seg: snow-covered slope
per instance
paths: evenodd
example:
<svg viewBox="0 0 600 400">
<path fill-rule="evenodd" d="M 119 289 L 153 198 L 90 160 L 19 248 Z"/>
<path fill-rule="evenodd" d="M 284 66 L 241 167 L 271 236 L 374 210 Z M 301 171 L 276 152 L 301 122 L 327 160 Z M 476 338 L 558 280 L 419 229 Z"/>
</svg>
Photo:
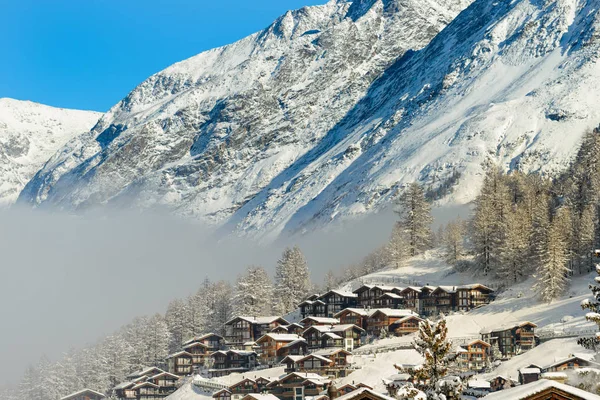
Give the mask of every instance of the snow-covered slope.
<svg viewBox="0 0 600 400">
<path fill-rule="evenodd" d="M 14 202 L 25 185 L 45 163 L 53 153 L 66 144 L 70 139 L 91 129 L 100 117 L 101 113 L 55 108 L 27 101 L 22 101 L 5 98 L 0 98 L 0 206 L 5 206 Z"/>
<path fill-rule="evenodd" d="M 231 45 L 206 52 L 170 67 L 145 81 L 105 115 L 92 131 L 73 140 L 51 159 L 29 184 L 21 197 L 22 202 L 57 205 L 75 208 L 112 201 L 130 203 L 145 207 L 161 204 L 186 215 L 191 214 L 213 223 L 223 224 L 245 204 L 275 182 L 292 192 L 310 183 L 303 178 L 290 181 L 282 178 L 289 175 L 307 155 L 327 142 L 327 134 L 366 93 L 373 81 L 408 49 L 422 48 L 468 4 L 470 0 L 333 0 L 325 5 L 310 7 L 287 13 L 266 29 Z M 267 199 L 259 208 L 276 212 Z M 292 203 L 299 207 L 310 200 L 299 198 Z M 263 224 L 256 213 L 256 228 Z"/>
<path fill-rule="evenodd" d="M 113 108 L 93 131 L 72 141 L 37 174 L 20 197 L 21 202 L 78 208 L 112 201 L 146 207 L 162 204 L 184 215 L 194 215 L 230 230 L 274 237 L 281 233 L 298 233 L 387 206 L 405 183 L 417 179 L 427 182 L 441 182 L 456 170 L 464 174 L 451 199 L 460 202 L 472 201 L 481 180 L 482 163 L 492 159 L 507 167 L 554 172 L 564 167 L 574 152 L 583 131 L 600 123 L 600 67 L 596 59 L 600 48 L 596 32 L 600 0 L 476 0 L 429 43 L 430 39 L 467 3 L 463 1 L 361 0 L 351 3 L 340 0 L 286 14 L 268 29 L 230 46 L 205 53 L 173 66 L 149 79 Z"/>
</svg>

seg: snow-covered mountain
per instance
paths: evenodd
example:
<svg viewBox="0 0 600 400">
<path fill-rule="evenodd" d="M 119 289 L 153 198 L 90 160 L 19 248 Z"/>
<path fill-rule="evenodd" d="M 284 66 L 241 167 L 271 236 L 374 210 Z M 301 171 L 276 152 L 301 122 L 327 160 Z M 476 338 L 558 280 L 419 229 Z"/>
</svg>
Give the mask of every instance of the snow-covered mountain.
<svg viewBox="0 0 600 400">
<path fill-rule="evenodd" d="M 90 130 L 100 117 L 101 113 L 86 111 L 71 110 L 51 107 L 27 101 L 22 101 L 6 98 L 0 98 L 0 206 L 5 206 L 14 202 L 25 185 L 54 153 L 74 137 Z"/>
<path fill-rule="evenodd" d="M 477 0 L 467 8 L 468 1 L 362 0 L 351 2 L 340 0 L 286 14 L 265 30 L 232 45 L 206 52 L 171 67 L 148 79 L 105 115 L 92 131 L 71 141 L 39 171 L 20 196 L 20 201 L 36 205 L 56 205 L 75 209 L 103 203 L 131 204 L 143 207 L 166 206 L 181 214 L 197 216 L 224 229 L 273 237 L 323 226 L 333 220 L 377 210 L 389 204 L 404 184 L 415 179 L 436 184 L 458 170 L 464 175 L 452 199 L 459 202 L 472 200 L 480 182 L 482 163 L 492 159 L 507 167 L 552 172 L 564 167 L 575 150 L 582 132 L 600 122 L 598 45 L 596 30 L 600 0 L 514 1 Z"/>
</svg>

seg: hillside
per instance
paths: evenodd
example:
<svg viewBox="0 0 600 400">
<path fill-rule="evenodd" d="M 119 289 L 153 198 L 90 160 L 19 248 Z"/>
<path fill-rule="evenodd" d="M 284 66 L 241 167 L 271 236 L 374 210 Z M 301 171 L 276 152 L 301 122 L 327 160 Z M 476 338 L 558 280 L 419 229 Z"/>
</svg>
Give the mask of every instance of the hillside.
<svg viewBox="0 0 600 400">
<path fill-rule="evenodd" d="M 15 202 L 19 194 L 26 184 L 54 153 L 74 137 L 87 131 L 93 127 L 102 114 L 96 112 L 72 110 L 51 107 L 27 101 L 22 101 L 0 97 L 0 206 L 5 206 Z"/>
</svg>

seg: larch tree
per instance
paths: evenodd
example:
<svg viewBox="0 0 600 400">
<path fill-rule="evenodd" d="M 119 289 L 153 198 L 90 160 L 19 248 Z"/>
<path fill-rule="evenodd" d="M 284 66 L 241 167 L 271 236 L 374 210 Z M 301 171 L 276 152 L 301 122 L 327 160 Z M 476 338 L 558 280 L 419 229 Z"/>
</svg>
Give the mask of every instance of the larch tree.
<svg viewBox="0 0 600 400">
<path fill-rule="evenodd" d="M 433 221 L 431 214 L 431 204 L 427 201 L 423 188 L 417 183 L 412 183 L 400 197 L 398 203 L 399 207 L 396 211 L 400 218 L 400 222 L 407 239 L 408 255 L 413 256 L 420 254 L 431 247 L 431 242 L 432 234 L 431 225 Z"/>
<path fill-rule="evenodd" d="M 454 265 L 462 259 L 465 254 L 464 243 L 466 232 L 466 226 L 464 221 L 460 217 L 455 220 L 448 223 L 440 239 L 444 247 L 446 259 L 451 265 Z"/>
<path fill-rule="evenodd" d="M 594 323 L 598 326 L 599 332 L 596 333 L 595 337 L 581 338 L 577 342 L 585 348 L 593 350 L 597 352 L 600 351 L 600 264 L 596 264 L 596 271 L 598 275 L 595 279 L 595 284 L 589 286 L 593 296 L 593 300 L 587 299 L 581 302 L 582 309 L 587 310 L 586 319 L 589 321 Z"/>
<path fill-rule="evenodd" d="M 234 303 L 234 312 L 236 315 L 253 317 L 270 315 L 272 310 L 273 287 L 269 276 L 265 269 L 259 266 L 249 266 L 245 273 L 239 276 L 236 284 L 233 305 Z"/>
<path fill-rule="evenodd" d="M 528 216 L 524 207 L 515 206 L 511 211 L 507 212 L 505 223 L 505 231 L 503 235 L 503 240 L 496 243 L 499 262 L 498 266 L 495 272 L 499 279 L 508 284 L 518 283 L 523 279 L 524 271 L 527 267 L 530 254 L 529 243 L 530 245 L 531 225 Z"/>
<path fill-rule="evenodd" d="M 170 302 L 166 310 L 165 318 L 169 331 L 171 339 L 169 349 L 171 353 L 175 352 L 179 350 L 183 342 L 191 337 L 191 332 L 189 324 L 189 305 L 184 301 L 180 299 L 177 299 Z"/>
<path fill-rule="evenodd" d="M 390 265 L 396 268 L 399 268 L 403 266 L 410 252 L 409 241 L 407 237 L 407 233 L 401 222 L 396 222 L 392 230 L 389 240 L 384 248 L 385 262 Z"/>
<path fill-rule="evenodd" d="M 544 301 L 550 302 L 563 294 L 567 287 L 569 282 L 567 277 L 569 270 L 567 266 L 568 260 L 568 252 L 567 241 L 565 236 L 570 226 L 570 216 L 567 209 L 559 209 L 549 227 L 544 249 L 545 257 L 540 266 L 536 274 L 537 281 L 534 288 Z"/>
<path fill-rule="evenodd" d="M 292 248 L 286 248 L 277 263 L 275 278 L 275 296 L 276 302 L 275 307 L 278 314 L 283 315 L 287 314 L 295 310 L 298 304 L 304 300 L 309 293 L 312 287 L 309 270 L 305 259 L 299 247 L 296 246 Z"/>
</svg>

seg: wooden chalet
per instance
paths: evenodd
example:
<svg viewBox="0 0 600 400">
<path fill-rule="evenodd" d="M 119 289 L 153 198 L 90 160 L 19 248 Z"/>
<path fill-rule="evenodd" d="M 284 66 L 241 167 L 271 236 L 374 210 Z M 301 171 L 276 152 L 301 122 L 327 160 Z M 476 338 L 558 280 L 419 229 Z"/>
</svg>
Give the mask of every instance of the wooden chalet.
<svg viewBox="0 0 600 400">
<path fill-rule="evenodd" d="M 388 308 L 399 309 L 404 307 L 404 298 L 400 295 L 396 293 L 392 292 L 385 293 L 377 299 L 378 306 L 382 308 Z"/>
<path fill-rule="evenodd" d="M 144 381 L 146 382 L 141 382 L 134 385 L 130 390 L 136 395 L 135 399 L 161 399 L 167 396 L 165 396 L 160 393 L 160 387 L 152 382 Z"/>
<path fill-rule="evenodd" d="M 212 354 L 212 367 L 209 371 L 210 377 L 216 377 L 228 375 L 234 372 L 246 372 L 254 368 L 258 365 L 258 356 L 256 352 L 252 351 L 230 350 L 221 350 Z"/>
<path fill-rule="evenodd" d="M 308 354 L 308 345 L 306 340 L 302 336 L 302 338 L 284 345 L 277 351 L 277 357 L 281 360 L 286 357 L 292 355 L 300 355 L 302 356 Z"/>
<path fill-rule="evenodd" d="M 418 318 L 418 315 L 411 310 L 389 309 L 377 309 L 368 317 L 367 326 L 367 333 L 375 336 L 379 336 L 382 330 L 385 329 L 389 330 L 392 325 L 398 321 L 409 316 Z M 409 320 L 407 323 L 411 323 Z"/>
<path fill-rule="evenodd" d="M 331 290 L 322 295 L 314 295 L 302 302 L 299 306 L 301 316 L 304 318 L 311 316 L 318 317 L 333 317 L 333 315 L 346 308 L 355 307 L 357 304 L 357 296 L 355 293 L 338 290 Z"/>
<path fill-rule="evenodd" d="M 456 309 L 459 311 L 467 311 L 485 304 L 489 304 L 492 298 L 494 290 L 484 285 L 476 283 L 476 284 L 456 286 Z"/>
<path fill-rule="evenodd" d="M 518 324 L 499 327 L 491 329 L 486 329 L 481 332 L 481 339 L 484 341 L 493 345 L 497 341 L 500 352 L 506 357 L 512 357 L 520 352 L 529 350 L 536 346 L 535 328 L 537 328 L 536 324 L 529 322 L 523 322 Z"/>
<path fill-rule="evenodd" d="M 403 297 L 404 301 L 404 305 L 405 309 L 411 310 L 419 314 L 422 312 L 422 305 L 421 301 L 422 297 L 422 288 L 418 287 L 411 286 L 402 290 L 399 294 Z"/>
<path fill-rule="evenodd" d="M 388 328 L 388 332 L 396 336 L 402 336 L 406 335 L 411 334 L 419 330 L 419 324 L 425 320 L 416 315 L 410 315 L 405 317 L 398 319 L 392 322 Z"/>
<path fill-rule="evenodd" d="M 433 315 L 437 314 L 436 303 L 436 298 L 433 294 L 437 287 L 429 286 L 425 286 L 420 289 L 419 296 L 419 309 L 415 311 L 422 315 Z"/>
<path fill-rule="evenodd" d="M 540 380 L 532 383 L 488 394 L 488 395 L 482 398 L 485 400 L 600 400 L 600 396 L 575 387 L 563 384 L 550 380 Z"/>
<path fill-rule="evenodd" d="M 559 360 L 549 365 L 544 367 L 542 370 L 543 373 L 552 372 L 559 372 L 569 370 L 575 370 L 580 368 L 589 367 L 597 369 L 600 369 L 600 364 L 574 355 L 570 355 L 570 356 L 564 359 Z"/>
<path fill-rule="evenodd" d="M 225 348 L 225 340 L 223 336 L 213 333 L 209 333 L 204 335 L 194 337 L 190 339 L 183 343 L 184 347 L 191 344 L 196 343 L 200 343 L 204 345 L 211 352 L 221 350 Z"/>
<path fill-rule="evenodd" d="M 176 353 L 169 355 L 166 359 L 168 367 L 168 371 L 175 375 L 182 376 L 190 375 L 193 371 L 193 355 L 186 351 L 181 351 Z"/>
<path fill-rule="evenodd" d="M 306 329 L 312 326 L 317 325 L 335 325 L 340 323 L 339 319 L 330 317 L 320 317 L 310 316 L 305 318 L 301 321 L 300 322 L 304 327 Z"/>
<path fill-rule="evenodd" d="M 474 340 L 465 346 L 461 346 L 457 351 L 457 356 L 456 361 L 458 368 L 462 371 L 483 371 L 489 363 L 491 345 L 488 343 L 481 340 Z"/>
<path fill-rule="evenodd" d="M 339 323 L 345 325 L 349 324 L 354 325 L 366 330 L 367 326 L 368 318 L 375 310 L 368 309 L 354 308 L 348 308 L 341 311 L 334 315 L 334 317 L 339 319 Z"/>
<path fill-rule="evenodd" d="M 351 353 L 340 348 L 336 349 L 326 349 L 320 350 L 305 356 L 288 356 L 281 362 L 286 366 L 285 371 L 287 373 L 295 372 L 306 373 L 316 373 L 334 379 L 346 376 L 351 364 Z"/>
<path fill-rule="evenodd" d="M 350 351 L 357 347 L 360 347 L 362 334 L 366 331 L 355 325 L 346 324 L 344 325 L 322 326 L 318 325 L 312 326 L 305 330 L 303 336 L 307 342 L 309 350 L 324 348 L 340 347 Z"/>
<path fill-rule="evenodd" d="M 250 317 L 238 316 L 226 322 L 225 327 L 226 334 L 225 337 L 227 343 L 233 348 L 240 349 L 244 348 L 244 343 L 255 342 L 261 337 L 270 332 L 277 327 L 281 325 L 290 325 L 290 323 L 284 319 L 276 316 L 268 317 Z"/>
<path fill-rule="evenodd" d="M 537 381 L 540 379 L 542 367 L 533 364 L 519 370 L 519 383 L 522 385 Z"/>
<path fill-rule="evenodd" d="M 514 379 L 500 375 L 499 375 L 489 380 L 490 386 L 490 391 L 493 392 L 508 389 L 514 387 L 518 385 L 518 381 Z"/>
<path fill-rule="evenodd" d="M 215 400 L 232 400 L 232 393 L 226 388 L 224 388 L 214 393 L 212 396 Z"/>
<path fill-rule="evenodd" d="M 208 346 L 200 342 L 193 342 L 183 346 L 183 350 L 191 354 L 192 356 L 192 365 L 194 370 L 206 366 L 211 358 L 211 354 L 215 351 L 211 351 Z"/>
<path fill-rule="evenodd" d="M 280 325 L 272 329 L 270 333 L 291 334 L 295 334 L 300 336 L 305 329 L 304 326 L 298 323 L 293 323 L 289 325 Z"/>
<path fill-rule="evenodd" d="M 280 350 L 287 345 L 294 342 L 306 342 L 303 337 L 293 334 L 285 334 L 269 333 L 259 338 L 257 342 L 256 342 L 259 347 L 259 351 L 258 351 L 261 364 L 266 365 L 273 366 L 282 360 Z"/>
<path fill-rule="evenodd" d="M 380 300 L 385 293 L 394 293 L 400 296 L 403 289 L 398 287 L 387 286 L 379 285 L 364 285 L 353 291 L 353 293 L 357 295 L 357 306 L 363 308 L 381 308 Z"/>
<path fill-rule="evenodd" d="M 446 314 L 456 310 L 457 304 L 456 300 L 457 298 L 457 290 L 456 286 L 437 286 L 431 294 L 435 301 L 433 310 L 428 310 L 425 315 L 435 315 L 443 313 Z"/>
<path fill-rule="evenodd" d="M 272 382 L 267 386 L 268 391 L 281 400 L 299 400 L 311 396 L 317 396 L 328 388 L 330 381 L 327 377 L 312 373 L 302 373 L 292 372 L 279 379 Z"/>
<path fill-rule="evenodd" d="M 248 378 L 246 378 L 228 387 L 228 389 L 231 393 L 232 400 L 237 400 L 241 399 L 247 395 L 253 393 L 258 393 L 259 389 L 257 384 L 255 380 Z"/>
<path fill-rule="evenodd" d="M 99 400 L 106 399 L 105 395 L 99 392 L 89 389 L 84 389 L 66 396 L 61 398 L 61 400 Z"/>
<path fill-rule="evenodd" d="M 147 379 L 147 382 L 151 382 L 159 387 L 159 394 L 165 397 L 175 392 L 178 388 L 179 376 L 168 372 L 163 371 Z"/>
</svg>

